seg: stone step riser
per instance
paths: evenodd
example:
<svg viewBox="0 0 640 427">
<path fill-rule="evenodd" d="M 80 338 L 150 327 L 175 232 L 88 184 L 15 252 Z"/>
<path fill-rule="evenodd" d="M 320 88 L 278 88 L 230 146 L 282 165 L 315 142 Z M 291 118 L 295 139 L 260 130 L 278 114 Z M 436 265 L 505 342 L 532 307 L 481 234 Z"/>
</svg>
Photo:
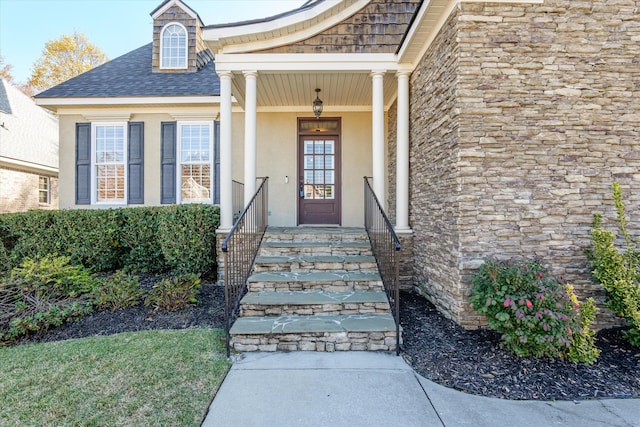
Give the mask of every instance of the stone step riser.
<svg viewBox="0 0 640 427">
<path fill-rule="evenodd" d="M 368 241 L 368 237 L 366 233 L 351 233 L 343 234 L 321 233 L 309 234 L 303 233 L 294 235 L 286 233 L 283 234 L 279 233 L 267 233 L 265 236 L 265 241 L 270 242 L 315 242 L 317 241 L 336 242 Z"/>
<path fill-rule="evenodd" d="M 337 263 L 315 262 L 288 262 L 264 263 L 256 262 L 254 265 L 254 272 L 263 272 L 267 271 L 280 272 L 318 272 L 333 271 L 348 272 L 352 271 L 373 272 L 378 272 L 376 262 L 364 262 L 360 263 L 344 262 Z"/>
<path fill-rule="evenodd" d="M 394 330 L 388 332 L 315 332 L 301 333 L 250 335 L 237 334 L 232 337 L 231 344 L 234 350 L 243 352 L 256 351 L 318 351 L 323 352 L 346 351 L 396 351 L 396 334 Z"/>
<path fill-rule="evenodd" d="M 388 303 L 362 302 L 358 303 L 317 304 L 299 304 L 293 305 L 289 304 L 275 305 L 253 304 L 241 304 L 240 309 L 240 317 L 249 316 L 257 317 L 295 315 L 298 316 L 321 315 L 342 315 L 365 314 L 381 314 L 389 312 L 390 308 Z"/>
<path fill-rule="evenodd" d="M 325 246 L 293 247 L 271 247 L 263 244 L 258 255 L 263 256 L 372 256 L 372 253 L 370 249 L 358 247 Z"/>
<path fill-rule="evenodd" d="M 274 291 L 279 292 L 306 291 L 340 292 L 351 291 L 379 291 L 383 290 L 383 284 L 379 281 L 348 281 L 344 282 L 340 281 L 332 282 L 276 282 L 267 281 L 263 282 L 248 282 L 248 292 L 270 292 Z"/>
</svg>

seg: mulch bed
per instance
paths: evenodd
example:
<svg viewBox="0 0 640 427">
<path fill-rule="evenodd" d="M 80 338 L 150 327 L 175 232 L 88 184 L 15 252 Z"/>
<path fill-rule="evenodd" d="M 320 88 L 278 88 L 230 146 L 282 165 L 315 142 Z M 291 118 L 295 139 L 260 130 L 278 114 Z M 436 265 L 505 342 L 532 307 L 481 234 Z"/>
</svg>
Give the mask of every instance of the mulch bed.
<svg viewBox="0 0 640 427">
<path fill-rule="evenodd" d="M 601 331 L 597 337 L 597 345 L 602 351 L 598 362 L 590 366 L 559 360 L 528 358 L 518 358 L 502 348 L 497 334 L 486 330 L 466 331 L 441 315 L 430 302 L 416 294 L 404 292 L 401 297 L 401 320 L 404 342 L 402 355 L 422 376 L 442 385 L 474 394 L 508 399 L 565 400 L 612 397 L 640 397 L 640 351 L 628 345 L 621 337 L 620 330 Z M 178 312 L 154 312 L 142 305 L 114 312 L 100 312 L 41 334 L 24 338 L 20 343 L 43 342 L 152 329 L 224 328 L 223 289 L 215 284 L 204 282 L 199 295 L 199 304 Z M 141 276 L 142 287 L 150 288 L 158 278 L 153 276 Z"/>
</svg>

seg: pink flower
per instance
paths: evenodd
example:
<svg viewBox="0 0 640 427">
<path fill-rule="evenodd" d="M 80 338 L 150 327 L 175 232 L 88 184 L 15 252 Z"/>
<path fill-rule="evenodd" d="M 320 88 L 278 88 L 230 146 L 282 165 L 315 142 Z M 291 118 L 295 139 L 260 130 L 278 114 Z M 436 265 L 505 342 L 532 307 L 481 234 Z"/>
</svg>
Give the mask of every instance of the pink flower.
<svg viewBox="0 0 640 427">
<path fill-rule="evenodd" d="M 506 298 L 508 299 L 505 299 L 504 303 L 504 307 L 509 307 L 511 303 L 511 302 L 510 298 Z"/>
<path fill-rule="evenodd" d="M 533 305 L 531 301 L 527 299 L 526 302 L 526 306 L 529 308 L 531 308 Z"/>
<path fill-rule="evenodd" d="M 543 277 L 543 276 L 542 272 L 539 272 L 539 278 L 542 279 Z"/>
</svg>

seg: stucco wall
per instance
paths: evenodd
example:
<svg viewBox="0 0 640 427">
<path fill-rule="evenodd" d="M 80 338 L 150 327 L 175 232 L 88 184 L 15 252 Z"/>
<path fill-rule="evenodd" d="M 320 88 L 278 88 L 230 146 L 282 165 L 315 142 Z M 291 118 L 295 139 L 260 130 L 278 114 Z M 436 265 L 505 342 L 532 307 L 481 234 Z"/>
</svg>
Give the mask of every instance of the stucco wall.
<svg viewBox="0 0 640 427">
<path fill-rule="evenodd" d="M 270 224 L 280 226 L 297 226 L 297 204 L 298 190 L 297 167 L 297 118 L 307 116 L 294 113 L 259 113 L 257 123 L 258 145 L 258 176 L 269 176 Z M 342 226 L 363 226 L 363 177 L 371 175 L 371 113 L 349 113 L 331 112 L 326 117 L 342 117 Z M 289 176 L 289 182 L 285 184 L 285 176 Z"/>
<path fill-rule="evenodd" d="M 295 226 L 297 222 L 297 118 L 301 115 L 294 113 L 259 113 L 257 117 L 257 176 L 270 176 L 269 194 L 271 215 L 269 220 L 272 225 Z M 344 226 L 363 226 L 363 176 L 371 174 L 371 113 L 331 113 L 342 118 L 342 210 Z M 160 125 L 162 121 L 174 121 L 174 117 L 165 112 L 133 109 L 129 121 L 144 121 L 144 151 L 145 205 L 160 205 Z M 60 208 L 91 208 L 96 206 L 75 205 L 75 123 L 89 121 L 82 115 L 61 114 L 60 119 Z M 233 151 L 232 179 L 244 182 L 244 112 L 234 112 L 232 125 Z M 214 118 L 217 114 L 213 109 L 210 115 Z M 289 182 L 285 184 L 285 176 L 289 176 Z M 102 205 L 98 208 L 109 207 Z"/>
<path fill-rule="evenodd" d="M 471 277 L 486 256 L 539 256 L 552 267 L 554 273 L 575 284 L 580 297 L 594 295 L 602 302 L 603 292 L 590 278 L 589 265 L 583 251 L 590 245 L 589 234 L 594 211 L 613 219 L 614 211 L 610 194 L 613 180 L 622 183 L 633 232 L 640 233 L 640 81 L 640 2 L 627 0 L 595 1 L 546 0 L 543 4 L 464 3 L 458 7 L 412 77 L 411 140 L 412 223 L 416 237 L 416 271 L 427 292 L 448 315 L 467 327 L 482 324 L 467 304 Z M 605 309 L 598 318 L 599 327 L 616 321 Z"/>
</svg>

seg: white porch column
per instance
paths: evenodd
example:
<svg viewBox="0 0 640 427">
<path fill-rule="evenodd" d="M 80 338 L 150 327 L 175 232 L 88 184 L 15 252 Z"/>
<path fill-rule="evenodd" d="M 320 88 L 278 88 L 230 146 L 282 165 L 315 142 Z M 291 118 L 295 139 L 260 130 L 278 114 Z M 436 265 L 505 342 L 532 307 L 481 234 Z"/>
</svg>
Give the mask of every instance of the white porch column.
<svg viewBox="0 0 640 427">
<path fill-rule="evenodd" d="M 398 86 L 397 109 L 397 131 L 396 160 L 396 229 L 398 231 L 409 230 L 409 224 L 408 220 L 409 212 L 409 78 L 410 72 L 402 71 L 397 73 Z"/>
<path fill-rule="evenodd" d="M 244 152 L 245 161 L 244 164 L 244 203 L 246 207 L 256 191 L 257 147 L 256 125 L 257 105 L 257 71 L 245 71 L 244 74 L 246 84 L 245 89 L 245 129 Z"/>
<path fill-rule="evenodd" d="M 220 84 L 220 177 L 220 229 L 228 231 L 233 227 L 232 171 L 232 95 L 231 86 L 232 72 L 219 72 Z"/>
<path fill-rule="evenodd" d="M 385 163 L 384 148 L 384 108 L 383 85 L 384 70 L 375 70 L 371 73 L 372 79 L 372 139 L 373 189 L 382 207 L 386 212 L 385 193 L 385 174 L 384 167 Z"/>
</svg>

